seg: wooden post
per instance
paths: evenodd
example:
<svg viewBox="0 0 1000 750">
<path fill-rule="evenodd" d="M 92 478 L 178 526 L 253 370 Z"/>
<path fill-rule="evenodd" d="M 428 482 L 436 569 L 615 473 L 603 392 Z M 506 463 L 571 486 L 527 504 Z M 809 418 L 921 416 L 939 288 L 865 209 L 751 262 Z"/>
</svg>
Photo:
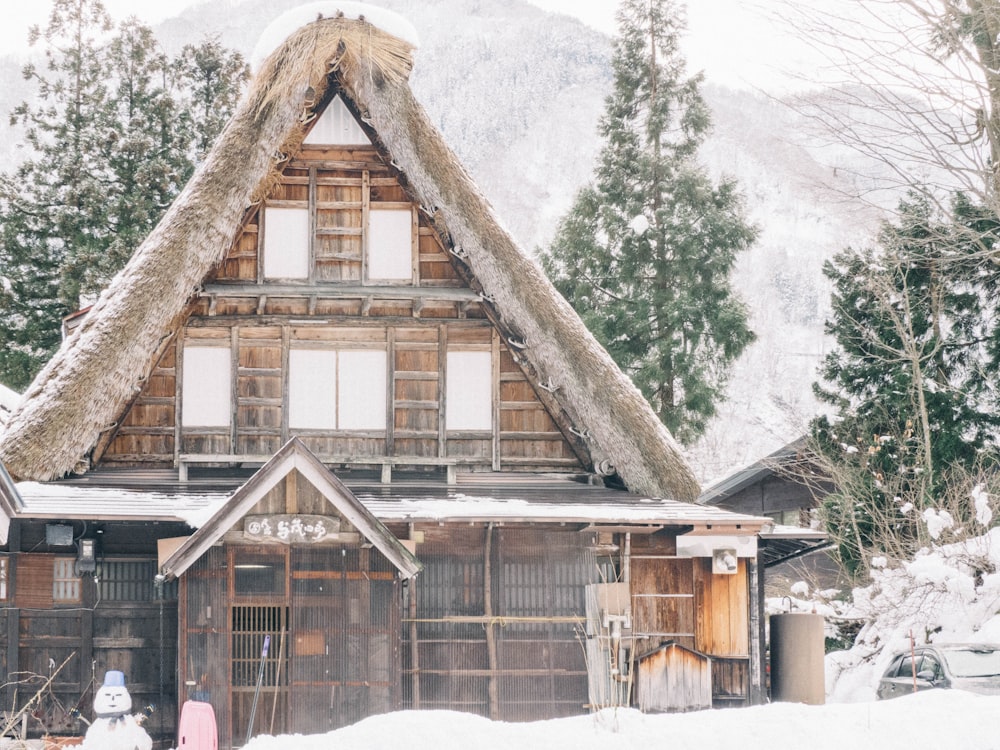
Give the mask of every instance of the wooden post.
<svg viewBox="0 0 1000 750">
<path fill-rule="evenodd" d="M 763 578 L 760 574 L 759 564 L 756 558 L 747 558 L 749 605 L 749 644 L 750 648 L 748 698 L 749 705 L 761 705 L 767 702 L 766 688 L 764 681 L 766 652 L 763 619 L 764 593 Z"/>
<path fill-rule="evenodd" d="M 418 607 L 417 597 L 419 576 L 409 579 L 408 586 L 409 599 L 408 604 L 410 654 L 412 709 L 421 709 L 420 681 L 419 638 L 417 621 Z M 410 524 L 410 539 L 414 539 L 414 524 Z"/>
<path fill-rule="evenodd" d="M 489 717 L 493 720 L 499 720 L 498 673 L 497 675 L 498 663 L 494 627 L 494 616 L 492 602 L 492 588 L 491 584 L 492 572 L 491 556 L 492 552 L 493 522 L 489 522 L 486 528 L 484 547 L 484 613 L 489 672 L 488 683 Z"/>
</svg>

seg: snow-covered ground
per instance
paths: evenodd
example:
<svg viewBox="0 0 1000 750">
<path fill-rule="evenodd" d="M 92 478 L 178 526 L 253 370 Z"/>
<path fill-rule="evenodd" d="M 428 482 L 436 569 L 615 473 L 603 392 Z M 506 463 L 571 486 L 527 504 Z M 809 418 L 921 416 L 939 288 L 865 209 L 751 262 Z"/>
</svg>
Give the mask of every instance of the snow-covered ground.
<svg viewBox="0 0 1000 750">
<path fill-rule="evenodd" d="M 845 750 L 871 748 L 881 750 L 984 750 L 1000 748 L 1000 734 L 990 718 L 1000 715 L 1000 697 L 984 697 L 956 691 L 933 691 L 891 701 L 817 706 L 777 704 L 748 708 L 703 711 L 684 714 L 647 715 L 631 709 L 608 709 L 596 715 L 529 723 L 501 723 L 468 714 L 438 711 L 402 712 L 374 717 L 325 735 L 258 737 L 245 746 L 245 750 L 364 750 L 399 745 L 411 750 L 609 750 L 647 750 L 658 748 L 721 750 Z"/>
</svg>

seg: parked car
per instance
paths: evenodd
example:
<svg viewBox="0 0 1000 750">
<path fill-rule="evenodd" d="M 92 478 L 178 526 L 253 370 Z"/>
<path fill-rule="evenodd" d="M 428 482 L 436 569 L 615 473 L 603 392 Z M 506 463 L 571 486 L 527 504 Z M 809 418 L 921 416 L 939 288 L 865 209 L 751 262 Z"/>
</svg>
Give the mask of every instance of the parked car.
<svg viewBox="0 0 1000 750">
<path fill-rule="evenodd" d="M 877 699 L 887 699 L 909 694 L 915 691 L 936 688 L 959 689 L 981 694 L 1000 695 L 1000 644 L 936 644 L 918 647 L 896 655 L 881 679 L 877 691 Z"/>
</svg>

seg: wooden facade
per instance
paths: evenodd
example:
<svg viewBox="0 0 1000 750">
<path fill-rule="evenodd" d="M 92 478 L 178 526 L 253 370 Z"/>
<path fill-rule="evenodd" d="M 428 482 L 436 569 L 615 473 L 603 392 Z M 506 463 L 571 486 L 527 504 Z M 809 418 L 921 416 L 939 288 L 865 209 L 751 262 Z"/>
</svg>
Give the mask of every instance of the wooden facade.
<svg viewBox="0 0 1000 750">
<path fill-rule="evenodd" d="M 637 656 L 670 641 L 709 658 L 713 705 L 757 703 L 762 691 L 757 561 L 754 552 L 733 554 L 731 570 L 715 571 L 710 554 L 685 552 L 677 538 L 699 533 L 720 543 L 755 536 L 765 519 L 690 504 L 694 482 L 664 427 L 571 311 L 497 226 L 485 201 L 467 191 L 464 172 L 432 139 L 407 173 L 370 123 L 380 115 L 352 99 L 366 79 L 349 86 L 334 71 L 318 104 L 292 118 L 312 127 L 266 178 L 267 193 L 249 208 L 224 246 L 203 250 L 214 264 L 150 339 L 128 345 L 115 335 L 103 344 L 109 363 L 141 351 L 148 359 L 113 417 L 63 431 L 91 435 L 78 474 L 44 485 L 22 485 L 23 503 L 2 508 L 13 518 L 2 561 L 0 647 L 7 673 L 39 675 L 76 653 L 50 690 L 56 707 L 87 707 L 94 682 L 109 668 L 124 671 L 135 701 L 159 704 L 152 733 L 169 747 L 179 706 L 187 699 L 212 703 L 224 748 L 239 747 L 247 733 L 322 732 L 374 714 L 402 708 L 466 710 L 497 719 L 528 720 L 576 714 L 605 705 L 631 705 Z M 15 414 L 0 449 L 20 478 L 46 476 L 49 468 L 18 459 L 20 446 L 45 443 Z M 99 303 L 71 336 L 69 349 L 98 329 L 155 330 L 112 317 L 125 308 Z M 72 391 L 23 408 L 57 411 L 99 387 L 99 365 Z M 417 195 L 425 171 L 440 171 L 450 178 L 438 196 L 451 213 Z M 84 540 L 98 548 L 93 568 L 76 565 Z M 625 595 L 613 606 L 593 593 L 610 583 Z M 617 488 L 622 482 L 671 490 L 637 495 Z M 11 681 L 3 705 L 17 705 L 25 687 Z M 70 542 L 46 536 L 52 525 L 70 527 Z M 117 286 L 109 295 L 127 299 L 138 288 Z M 507 266 L 515 262 L 521 276 L 504 283 Z M 259 676 L 260 702 L 249 726 Z M 481 240 L 462 224 L 481 226 Z"/>
<path fill-rule="evenodd" d="M 347 148 L 305 148 L 289 165 L 263 207 L 249 218 L 220 268 L 191 306 L 184 327 L 165 345 L 149 377 L 100 456 L 101 464 L 121 466 L 170 466 L 267 459 L 291 437 L 300 436 L 317 456 L 330 464 L 375 465 L 390 473 L 393 466 L 464 467 L 494 470 L 582 470 L 581 459 L 555 417 L 516 361 L 518 357 L 488 318 L 481 297 L 460 276 L 425 214 L 407 198 L 399 175 L 372 146 Z M 292 351 L 384 352 L 386 393 L 383 424 L 362 429 L 308 429 L 290 424 L 288 364 Z M 229 423 L 210 426 L 182 424 L 184 353 L 189 346 L 227 350 L 232 399 Z M 449 429 L 447 421 L 448 354 L 478 352 L 489 355 L 491 420 L 478 428 Z M 370 215 L 381 211 L 408 212 L 412 219 L 412 277 L 391 283 L 367 277 L 365 263 Z M 262 269 L 266 251 L 260 226 L 275 209 L 302 211 L 310 228 L 306 243 L 307 267 L 299 279 L 268 279 Z M 453 380 L 470 374 L 455 372 Z"/>
</svg>

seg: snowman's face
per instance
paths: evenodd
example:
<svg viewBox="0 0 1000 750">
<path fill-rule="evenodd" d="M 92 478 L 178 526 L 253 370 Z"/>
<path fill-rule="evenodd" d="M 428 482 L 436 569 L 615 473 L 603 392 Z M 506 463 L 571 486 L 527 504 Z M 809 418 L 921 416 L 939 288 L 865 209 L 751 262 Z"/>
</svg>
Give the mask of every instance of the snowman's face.
<svg viewBox="0 0 1000 750">
<path fill-rule="evenodd" d="M 125 687 L 107 686 L 102 686 L 96 693 L 94 701 L 94 710 L 96 714 L 107 715 L 124 714 L 131 710 L 132 704 L 131 696 Z"/>
</svg>

